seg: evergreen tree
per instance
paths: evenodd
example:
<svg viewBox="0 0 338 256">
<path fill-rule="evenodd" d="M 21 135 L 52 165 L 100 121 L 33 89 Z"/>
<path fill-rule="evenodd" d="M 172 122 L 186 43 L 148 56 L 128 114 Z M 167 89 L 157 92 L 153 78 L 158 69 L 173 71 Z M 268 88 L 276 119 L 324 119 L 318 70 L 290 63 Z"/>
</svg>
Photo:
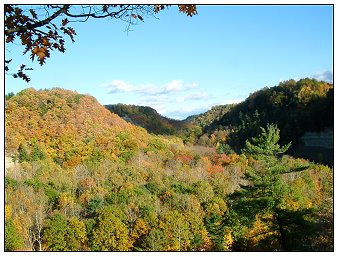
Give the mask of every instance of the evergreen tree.
<svg viewBox="0 0 338 256">
<path fill-rule="evenodd" d="M 246 146 L 243 151 L 244 154 L 249 155 L 253 157 L 258 160 L 264 160 L 268 161 L 271 160 L 275 160 L 278 155 L 286 152 L 291 145 L 290 143 L 281 147 L 278 143 L 280 136 L 280 132 L 277 125 L 272 124 L 268 124 L 266 129 L 261 127 L 261 134 L 256 137 L 252 138 L 252 143 L 248 140 L 245 141 Z"/>
<path fill-rule="evenodd" d="M 221 217 L 217 214 L 213 212 L 210 216 L 206 216 L 205 219 L 205 225 L 210 236 L 213 244 L 212 250 L 217 251 L 224 251 L 224 242 L 225 228 L 225 224 Z"/>
<path fill-rule="evenodd" d="M 285 249 L 285 234 L 282 216 L 282 212 L 279 206 L 283 197 L 287 191 L 287 186 L 282 180 L 282 174 L 290 171 L 287 167 L 281 164 L 278 155 L 286 152 L 290 145 L 290 144 L 281 147 L 278 143 L 279 139 L 279 130 L 276 125 L 267 125 L 267 129 L 261 128 L 262 133 L 256 137 L 252 138 L 251 142 L 247 140 L 245 149 L 242 152 L 253 159 L 249 161 L 249 167 L 245 175 L 247 181 L 247 185 L 242 185 L 240 191 L 232 195 L 233 198 L 234 208 L 240 215 L 242 224 L 250 225 L 255 221 L 255 217 L 259 214 L 261 215 L 268 214 L 272 215 L 276 223 L 277 230 L 279 231 L 281 248 L 277 249 Z"/>
</svg>

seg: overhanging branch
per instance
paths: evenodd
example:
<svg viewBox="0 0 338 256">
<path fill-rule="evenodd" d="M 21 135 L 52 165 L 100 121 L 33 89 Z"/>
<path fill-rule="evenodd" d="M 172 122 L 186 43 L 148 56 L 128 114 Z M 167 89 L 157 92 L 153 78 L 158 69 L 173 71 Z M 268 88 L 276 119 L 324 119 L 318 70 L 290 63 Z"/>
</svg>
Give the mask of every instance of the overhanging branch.
<svg viewBox="0 0 338 256">
<path fill-rule="evenodd" d="M 49 17 L 45 19 L 40 21 L 33 24 L 28 24 L 24 26 L 19 26 L 15 28 L 11 29 L 5 30 L 5 35 L 10 35 L 14 33 L 27 31 L 28 30 L 34 30 L 34 29 L 48 24 L 54 19 L 63 13 L 65 13 L 68 9 L 71 6 L 69 5 L 65 5 L 57 11 L 52 15 Z"/>
</svg>

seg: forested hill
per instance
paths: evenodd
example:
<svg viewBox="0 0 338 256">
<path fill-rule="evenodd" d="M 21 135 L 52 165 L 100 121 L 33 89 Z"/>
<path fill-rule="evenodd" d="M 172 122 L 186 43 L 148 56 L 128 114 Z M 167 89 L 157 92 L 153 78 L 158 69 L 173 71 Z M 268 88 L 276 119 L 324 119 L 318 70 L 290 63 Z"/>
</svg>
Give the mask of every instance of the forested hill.
<svg viewBox="0 0 338 256">
<path fill-rule="evenodd" d="M 182 121 L 168 118 L 161 115 L 154 109 L 150 107 L 146 106 L 140 106 L 123 104 L 114 104 L 104 106 L 112 112 L 118 115 L 127 121 L 144 128 L 150 133 L 158 134 L 173 135 L 178 133 L 178 131 L 189 127 L 189 123 Z"/>
<path fill-rule="evenodd" d="M 307 132 L 322 132 L 326 130 L 333 130 L 334 112 L 333 84 L 313 79 L 306 78 L 298 81 L 290 80 L 282 82 L 277 86 L 269 88 L 265 88 L 253 93 L 244 101 L 231 107 L 232 108 L 222 115 L 216 116 L 213 121 L 202 125 L 203 134 L 214 134 L 217 138 L 220 131 L 223 135 L 223 143 L 225 143 L 238 152 L 245 146 L 245 141 L 250 138 L 257 135 L 260 131 L 260 127 L 264 127 L 269 123 L 273 123 L 277 124 L 280 130 L 282 144 L 292 142 L 292 146 L 290 152 L 292 152 L 303 142 L 299 139 Z M 333 159 L 331 152 L 328 160 L 331 164 Z M 203 115 L 208 115 L 213 114 L 208 112 Z"/>
<path fill-rule="evenodd" d="M 50 90 L 36 90 L 32 88 L 28 88 L 6 100 L 5 105 L 6 134 L 5 139 L 7 153 L 11 154 L 20 151 L 23 157 L 28 152 L 36 152 L 36 158 L 42 155 L 55 161 L 63 166 L 75 166 L 87 160 L 100 159 L 107 157 L 114 158 L 122 157 L 124 153 L 124 147 L 131 147 L 140 148 L 149 141 L 149 137 L 145 130 L 129 123 L 109 111 L 101 105 L 98 102 L 94 97 L 80 94 L 72 91 L 57 88 Z M 129 145 L 121 145 L 125 143 L 129 143 Z"/>
<path fill-rule="evenodd" d="M 106 105 L 105 107 L 125 120 L 135 125 L 145 128 L 149 133 L 159 135 L 169 135 L 176 136 L 182 139 L 184 143 L 189 144 L 194 144 L 197 138 L 202 134 L 202 130 L 200 125 L 196 122 L 192 122 L 187 120 L 177 120 L 168 118 L 161 115 L 154 109 L 150 107 L 145 106 L 141 106 L 122 104 L 115 104 L 113 105 Z"/>
<path fill-rule="evenodd" d="M 200 114 L 187 117 L 184 121 L 187 122 L 200 126 L 202 128 L 207 127 L 213 123 L 216 122 L 232 109 L 237 104 L 229 104 L 225 105 L 220 105 L 214 106 L 209 110 L 205 112 Z"/>
<path fill-rule="evenodd" d="M 277 123 L 281 131 L 282 140 L 291 140 L 297 137 L 307 131 L 320 131 L 327 127 L 333 127 L 333 85 L 325 82 L 321 82 L 314 79 L 305 78 L 298 81 L 290 80 L 282 82 L 277 86 L 269 88 L 265 88 L 253 93 L 243 102 L 237 105 L 219 119 L 213 122 L 204 129 L 208 132 L 219 128 L 223 128 L 229 126 L 252 126 L 255 124 L 263 126 L 267 123 Z"/>
</svg>

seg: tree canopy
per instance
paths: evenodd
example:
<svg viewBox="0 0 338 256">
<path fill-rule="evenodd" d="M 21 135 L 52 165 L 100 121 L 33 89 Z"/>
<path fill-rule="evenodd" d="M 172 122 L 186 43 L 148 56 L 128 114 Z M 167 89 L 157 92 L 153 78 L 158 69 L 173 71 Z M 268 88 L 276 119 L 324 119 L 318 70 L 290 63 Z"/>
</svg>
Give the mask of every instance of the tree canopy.
<svg viewBox="0 0 338 256">
<path fill-rule="evenodd" d="M 73 5 L 65 4 L 63 5 L 44 5 L 40 6 L 12 5 L 5 5 L 5 40 L 6 44 L 14 43 L 21 44 L 24 48 L 23 54 L 29 54 L 32 61 L 37 60 L 41 66 L 45 63 L 46 59 L 50 58 L 51 52 L 55 50 L 64 53 L 66 49 L 65 46 L 65 39 L 68 38 L 73 42 L 75 41 L 76 31 L 69 25 L 74 22 L 86 22 L 91 19 L 118 19 L 126 22 L 128 30 L 130 25 L 134 25 L 144 21 L 146 17 L 153 17 L 162 10 L 171 5 Z M 23 64 L 21 64 L 17 72 L 10 74 L 15 78 L 20 78 L 27 82 L 31 79 L 26 75 L 25 71 L 32 69 Z M 197 14 L 197 10 L 195 5 L 178 5 L 179 11 L 190 17 Z M 5 62 L 5 71 L 9 72 L 9 63 L 13 60 L 7 54 Z"/>
<path fill-rule="evenodd" d="M 5 179 L 5 250 L 92 251 L 211 251 L 285 250 L 326 251 L 333 249 L 333 208 L 333 169 L 283 155 L 288 146 L 279 146 L 279 131 L 276 125 L 269 125 L 248 141 L 243 154 L 217 152 L 216 148 L 185 145 L 179 137 L 149 134 L 142 128 L 129 124 L 99 104 L 95 98 L 58 88 L 38 91 L 28 88 L 5 100 L 6 162 L 12 157 L 11 165 L 6 164 Z"/>
</svg>

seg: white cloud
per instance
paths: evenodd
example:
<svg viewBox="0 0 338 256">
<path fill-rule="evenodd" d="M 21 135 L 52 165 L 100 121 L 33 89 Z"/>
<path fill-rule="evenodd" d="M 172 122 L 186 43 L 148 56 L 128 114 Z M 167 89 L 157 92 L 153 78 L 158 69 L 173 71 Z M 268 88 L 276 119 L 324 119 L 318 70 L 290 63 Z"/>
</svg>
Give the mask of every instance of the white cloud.
<svg viewBox="0 0 338 256">
<path fill-rule="evenodd" d="M 207 110 L 209 106 L 206 107 L 211 98 L 207 93 L 196 89 L 199 85 L 196 83 L 187 83 L 181 80 L 173 80 L 167 83 L 161 85 L 149 84 L 133 84 L 129 82 L 121 80 L 114 80 L 107 84 L 103 85 L 107 90 L 107 94 L 121 94 L 115 96 L 118 97 L 118 102 L 122 103 L 139 105 L 144 106 L 149 106 L 155 109 L 159 113 L 164 116 L 171 117 L 169 118 L 183 119 L 190 115 L 200 113 Z"/>
<path fill-rule="evenodd" d="M 124 81 L 120 80 L 114 80 L 109 84 L 106 86 L 110 89 L 108 93 L 125 92 L 129 92 L 133 91 L 133 86 Z"/>
<path fill-rule="evenodd" d="M 188 91 L 197 87 L 198 87 L 197 83 L 185 83 L 181 80 L 173 80 L 165 86 L 165 90 L 162 92 L 164 93 L 179 92 L 184 91 Z"/>
<path fill-rule="evenodd" d="M 180 80 L 174 80 L 172 81 L 166 85 L 165 90 L 166 92 L 177 91 L 181 91 L 183 88 L 183 82 Z"/>
<path fill-rule="evenodd" d="M 191 93 L 190 93 L 182 97 L 177 98 L 177 102 L 182 102 L 190 100 L 200 100 L 204 99 L 208 97 L 208 93 L 199 91 Z"/>
<path fill-rule="evenodd" d="M 324 81 L 332 83 L 333 81 L 333 71 L 331 68 L 330 70 L 322 71 L 323 72 L 318 72 L 311 76 L 312 77 L 320 81 Z"/>
<path fill-rule="evenodd" d="M 293 78 L 296 82 L 297 81 L 304 78 L 309 77 L 309 78 L 313 78 L 319 81 L 323 81 L 331 83 L 333 82 L 333 70 L 331 67 L 331 69 L 314 73 L 315 74 L 308 75 L 310 74 L 295 77 Z M 285 80 L 281 81 L 279 82 L 284 82 Z"/>
<path fill-rule="evenodd" d="M 109 94 L 120 93 L 136 93 L 141 94 L 154 95 L 159 93 L 159 89 L 155 86 L 150 84 L 146 85 L 141 85 L 137 86 L 125 81 L 121 80 L 114 80 L 110 83 L 105 85 L 105 87 L 107 87 L 109 91 L 108 92 Z"/>
<path fill-rule="evenodd" d="M 207 97 L 208 97 L 208 93 L 204 92 L 197 91 L 197 92 L 192 93 L 188 94 L 185 98 L 185 100 L 198 100 L 203 99 Z"/>
<path fill-rule="evenodd" d="M 186 87 L 188 89 L 192 89 L 198 87 L 198 84 L 196 83 L 190 83 L 192 84 L 187 84 Z"/>
<path fill-rule="evenodd" d="M 199 86 L 195 83 L 185 83 L 181 80 L 173 80 L 165 85 L 161 85 L 157 86 L 152 84 L 140 85 L 135 85 L 125 81 L 121 80 L 114 80 L 109 83 L 104 85 L 104 87 L 108 88 L 108 94 L 121 93 L 134 93 L 148 95 L 156 95 L 172 93 L 178 93 L 178 92 L 191 90 Z"/>
</svg>

